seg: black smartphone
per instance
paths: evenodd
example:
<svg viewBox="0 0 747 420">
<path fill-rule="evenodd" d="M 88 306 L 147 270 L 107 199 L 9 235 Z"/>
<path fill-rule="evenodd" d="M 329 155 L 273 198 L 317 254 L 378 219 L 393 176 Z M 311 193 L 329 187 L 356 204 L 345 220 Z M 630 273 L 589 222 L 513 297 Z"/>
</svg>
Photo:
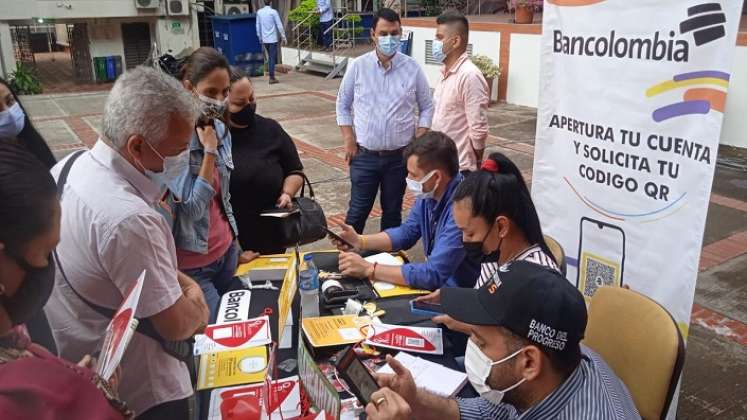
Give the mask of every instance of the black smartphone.
<svg viewBox="0 0 747 420">
<path fill-rule="evenodd" d="M 358 358 L 355 353 L 352 346 L 349 346 L 340 352 L 335 366 L 339 375 L 347 384 L 349 389 L 358 399 L 364 408 L 370 402 L 370 398 L 372 393 L 379 389 L 379 387 L 372 375 Z"/>
<path fill-rule="evenodd" d="M 436 304 L 413 300 L 410 301 L 411 312 L 416 315 L 435 316 L 443 314 L 443 310 L 441 304 Z"/>
<path fill-rule="evenodd" d="M 344 244 L 350 248 L 350 249 L 354 249 L 355 247 L 336 233 L 329 229 L 328 227 L 322 226 L 329 236 L 338 241 Z"/>
</svg>

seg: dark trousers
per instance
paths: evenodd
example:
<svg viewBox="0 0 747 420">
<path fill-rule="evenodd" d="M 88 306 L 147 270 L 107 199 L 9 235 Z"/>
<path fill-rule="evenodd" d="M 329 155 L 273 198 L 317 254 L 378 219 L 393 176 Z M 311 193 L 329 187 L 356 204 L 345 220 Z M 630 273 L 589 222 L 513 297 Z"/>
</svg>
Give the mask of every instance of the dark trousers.
<svg viewBox="0 0 747 420">
<path fill-rule="evenodd" d="M 275 68 L 277 60 L 277 51 L 278 43 L 265 43 L 264 46 L 268 56 L 268 64 L 270 80 L 275 78 Z"/>
<path fill-rule="evenodd" d="M 194 269 L 186 269 L 182 271 L 196 281 L 202 289 L 207 304 L 210 310 L 210 324 L 215 323 L 217 316 L 217 312 L 220 305 L 221 296 L 228 291 L 234 279 L 234 275 L 236 270 L 240 250 L 236 244 L 233 244 L 222 257 L 207 266 Z"/>
<path fill-rule="evenodd" d="M 321 45 L 325 47 L 330 47 L 332 44 L 332 31 L 330 31 L 325 34 L 325 31 L 330 28 L 333 22 L 331 19 L 330 21 L 326 22 L 320 22 L 320 30 L 318 42 Z"/>
<path fill-rule="evenodd" d="M 407 171 L 402 154 L 398 151 L 384 156 L 360 149 L 358 153 L 352 160 L 350 164 L 351 192 L 349 207 L 346 218 L 346 223 L 352 226 L 358 233 L 362 233 L 380 187 L 380 204 L 382 209 L 381 230 L 399 226 L 401 222 L 402 203 L 406 185 Z"/>
<path fill-rule="evenodd" d="M 166 402 L 153 407 L 136 417 L 136 420 L 156 420 L 167 419 L 182 420 L 180 419 L 189 420 L 191 417 L 190 410 L 194 410 L 194 407 L 189 407 L 194 405 L 194 397 L 188 397 L 188 398 L 180 400 Z"/>
</svg>

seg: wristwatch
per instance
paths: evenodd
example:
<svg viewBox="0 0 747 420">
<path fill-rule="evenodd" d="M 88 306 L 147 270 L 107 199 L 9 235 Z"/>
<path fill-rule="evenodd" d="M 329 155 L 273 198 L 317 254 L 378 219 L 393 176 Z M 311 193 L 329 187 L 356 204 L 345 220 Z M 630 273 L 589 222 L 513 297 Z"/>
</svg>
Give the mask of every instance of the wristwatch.
<svg viewBox="0 0 747 420">
<path fill-rule="evenodd" d="M 218 155 L 217 148 L 212 148 L 204 147 L 204 152 L 207 153 L 211 154 L 215 156 L 217 156 Z"/>
</svg>

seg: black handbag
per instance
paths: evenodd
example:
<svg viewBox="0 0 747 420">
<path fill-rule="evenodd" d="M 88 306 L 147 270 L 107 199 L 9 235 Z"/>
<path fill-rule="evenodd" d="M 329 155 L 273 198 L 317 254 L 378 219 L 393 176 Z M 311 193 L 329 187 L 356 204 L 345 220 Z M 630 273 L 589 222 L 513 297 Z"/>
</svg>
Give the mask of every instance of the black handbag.
<svg viewBox="0 0 747 420">
<path fill-rule="evenodd" d="M 291 174 L 300 176 L 305 180 L 301 190 L 300 196 L 293 199 L 294 206 L 298 211 L 291 214 L 287 217 L 281 218 L 277 220 L 278 241 L 284 248 L 290 248 L 299 245 L 303 245 L 317 241 L 325 237 L 327 225 L 326 217 L 322 208 L 316 200 L 311 184 L 307 176 L 300 172 L 295 172 Z M 308 185 L 309 197 L 305 197 L 305 190 Z"/>
</svg>

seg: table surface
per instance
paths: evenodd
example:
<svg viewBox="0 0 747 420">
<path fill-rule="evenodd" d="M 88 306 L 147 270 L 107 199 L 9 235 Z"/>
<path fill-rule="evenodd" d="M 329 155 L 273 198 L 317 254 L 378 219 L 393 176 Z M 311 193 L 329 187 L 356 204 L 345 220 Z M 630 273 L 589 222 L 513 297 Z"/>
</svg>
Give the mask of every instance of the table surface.
<svg viewBox="0 0 747 420">
<path fill-rule="evenodd" d="M 433 327 L 437 326 L 429 319 L 412 315 L 410 311 L 409 302 L 415 296 L 400 296 L 376 300 L 377 307 L 386 311 L 380 318 L 384 323 L 425 327 Z M 251 295 L 249 313 L 249 317 L 256 317 L 265 314 L 267 309 L 271 309 L 270 324 L 273 341 L 279 343 L 278 330 L 278 304 L 279 290 L 251 289 Z M 456 364 L 455 355 L 463 355 L 466 342 L 465 336 L 451 332 L 444 328 L 444 355 L 433 355 L 417 354 L 417 356 L 453 369 L 464 371 Z M 297 292 L 293 302 L 291 315 L 294 321 L 292 329 L 292 344 L 290 348 L 282 349 L 278 348 L 276 355 L 276 361 L 278 365 L 289 359 L 297 360 L 300 319 L 300 296 Z M 201 418 L 205 419 L 207 415 L 207 407 L 211 390 L 200 391 Z M 287 372 L 278 367 L 277 371 L 279 378 L 297 375 L 297 367 Z M 471 397 L 477 395 L 468 384 L 458 395 L 465 397 Z M 334 268 L 326 264 L 317 268 L 327 271 L 337 271 L 336 263 Z M 320 316 L 332 315 L 331 311 L 320 306 Z M 233 290 L 244 289 L 243 284 L 236 282 Z M 317 358 L 317 362 L 325 362 L 326 358 Z M 273 282 L 279 289 L 282 282 Z M 392 354 L 398 353 L 395 349 Z"/>
</svg>

